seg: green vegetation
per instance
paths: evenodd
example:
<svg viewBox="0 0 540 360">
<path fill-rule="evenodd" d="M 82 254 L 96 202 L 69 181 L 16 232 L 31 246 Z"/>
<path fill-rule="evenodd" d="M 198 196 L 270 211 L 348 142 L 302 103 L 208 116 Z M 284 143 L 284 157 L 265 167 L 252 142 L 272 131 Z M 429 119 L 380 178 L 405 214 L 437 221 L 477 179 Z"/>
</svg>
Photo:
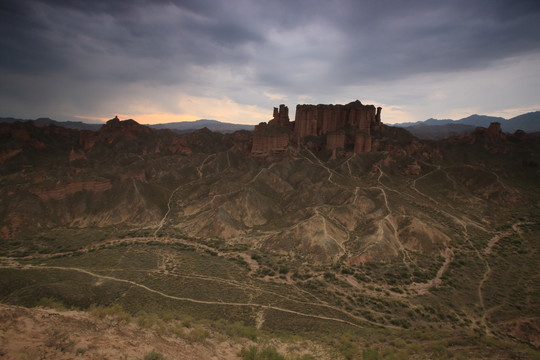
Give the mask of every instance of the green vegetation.
<svg viewBox="0 0 540 360">
<path fill-rule="evenodd" d="M 154 350 L 153 350 L 149 353 L 145 354 L 143 359 L 146 360 L 165 360 L 165 357 L 161 354 L 157 352 Z"/>
<path fill-rule="evenodd" d="M 99 318 L 103 318 L 108 317 L 113 318 L 121 322 L 129 322 L 131 318 L 130 314 L 123 310 L 122 306 L 118 304 L 113 304 L 112 306 L 106 307 L 91 305 L 88 310 L 92 316 Z"/>
</svg>

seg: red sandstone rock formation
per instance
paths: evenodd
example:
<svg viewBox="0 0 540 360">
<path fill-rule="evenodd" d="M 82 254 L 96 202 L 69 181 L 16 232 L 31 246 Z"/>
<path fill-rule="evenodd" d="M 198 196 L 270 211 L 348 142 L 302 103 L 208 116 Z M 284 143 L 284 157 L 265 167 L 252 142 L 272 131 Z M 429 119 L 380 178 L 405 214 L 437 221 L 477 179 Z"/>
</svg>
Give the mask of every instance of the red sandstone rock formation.
<svg viewBox="0 0 540 360">
<path fill-rule="evenodd" d="M 278 108 L 274 108 L 273 115 L 273 119 L 269 121 L 269 125 L 277 125 L 285 127 L 289 127 L 290 125 L 290 121 L 288 113 L 288 107 L 283 104 L 280 104 L 279 109 Z"/>
<path fill-rule="evenodd" d="M 63 199 L 67 196 L 75 193 L 81 191 L 85 191 L 97 193 L 98 192 L 103 192 L 111 189 L 112 187 L 110 180 L 106 179 L 97 179 L 99 180 L 82 181 L 63 184 L 53 188 L 41 189 L 32 189 L 31 192 L 38 196 L 42 200 L 59 200 Z"/>
<path fill-rule="evenodd" d="M 369 135 L 372 125 L 380 123 L 380 108 L 376 110 L 373 105 L 364 105 L 357 100 L 346 105 L 297 105 L 295 120 L 295 135 L 299 140 L 306 136 L 322 136 L 334 131 L 344 128 L 348 126 L 361 130 Z"/>
<path fill-rule="evenodd" d="M 172 153 L 190 154 L 192 151 L 187 144 L 186 139 L 184 138 L 178 138 L 169 146 L 168 150 Z"/>
<path fill-rule="evenodd" d="M 85 160 L 87 159 L 85 154 L 81 151 L 76 151 L 76 150 L 72 148 L 69 155 L 69 161 L 72 162 L 76 160 L 82 159 Z"/>
<path fill-rule="evenodd" d="M 266 155 L 274 152 L 278 152 L 286 150 L 289 144 L 290 138 L 290 131 L 286 128 L 278 126 L 273 126 L 262 123 L 256 126 L 253 137 L 252 155 Z"/>
<path fill-rule="evenodd" d="M 471 135 L 471 143 L 475 143 L 479 140 L 483 140 L 489 142 L 493 142 L 499 140 L 505 139 L 506 135 L 502 132 L 501 128 L 500 123 L 494 122 L 489 125 L 489 128 L 479 127 L 476 128 Z"/>
<path fill-rule="evenodd" d="M 334 133 L 329 133 L 327 136 L 327 140 L 326 147 L 328 150 L 343 149 L 345 148 L 345 145 L 346 137 L 344 132 L 332 132 Z"/>
<path fill-rule="evenodd" d="M 263 122 L 256 126 L 255 127 L 253 135 L 253 143 L 251 153 L 254 155 L 266 155 L 275 152 L 280 152 L 286 150 L 289 144 L 291 136 L 292 125 L 290 122 L 288 114 L 288 109 L 285 105 L 281 104 L 279 109 L 274 107 L 273 118 L 268 124 Z"/>
<path fill-rule="evenodd" d="M 239 131 L 233 134 L 233 149 L 243 152 L 249 152 L 252 147 L 252 137 L 248 131 Z"/>
<path fill-rule="evenodd" d="M 290 131 L 293 131 L 297 144 L 301 143 L 306 136 L 326 136 L 326 149 L 334 151 L 340 148 L 344 149 L 347 144 L 354 144 L 354 152 L 370 152 L 372 148 L 371 129 L 379 129 L 381 125 L 380 118 L 382 109 L 371 105 L 364 105 L 358 100 L 345 105 L 322 105 L 297 105 L 294 124 L 289 121 L 288 108 L 282 104 L 279 108 L 274 108 L 273 117 L 268 124 L 262 123 L 255 127 L 253 141 L 252 154 L 261 155 L 285 150 L 288 146 L 291 139 Z"/>
<path fill-rule="evenodd" d="M 366 134 L 365 132 L 360 131 L 356 134 L 355 138 L 354 153 L 358 153 L 369 152 L 371 151 L 372 140 L 370 135 Z"/>
</svg>

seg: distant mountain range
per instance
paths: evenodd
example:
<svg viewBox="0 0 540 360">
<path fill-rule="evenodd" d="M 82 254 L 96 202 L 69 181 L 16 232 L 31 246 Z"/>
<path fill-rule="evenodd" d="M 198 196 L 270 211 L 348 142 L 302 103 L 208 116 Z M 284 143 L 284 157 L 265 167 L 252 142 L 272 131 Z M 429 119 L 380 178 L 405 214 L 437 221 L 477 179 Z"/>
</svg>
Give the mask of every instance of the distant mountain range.
<svg viewBox="0 0 540 360">
<path fill-rule="evenodd" d="M 502 131 L 508 133 L 513 133 L 517 130 L 522 130 L 528 133 L 536 132 L 540 131 L 540 111 L 536 111 L 517 116 L 510 119 L 499 117 L 480 115 L 472 115 L 468 117 L 457 120 L 445 119 L 430 119 L 423 121 L 394 124 L 394 126 L 406 128 L 410 132 L 417 137 L 423 139 L 430 139 L 434 140 L 446 138 L 452 136 L 458 136 L 472 131 L 477 127 L 488 127 L 490 123 L 497 122 L 501 124 Z"/>
<path fill-rule="evenodd" d="M 187 133 L 204 128 L 205 127 L 214 132 L 229 133 L 241 130 L 248 130 L 250 131 L 254 129 L 254 125 L 235 124 L 222 122 L 215 120 L 202 119 L 196 121 L 174 122 L 170 123 L 147 125 L 152 128 L 159 129 L 168 129 L 176 133 Z M 33 121 L 35 125 L 40 127 L 43 126 L 54 125 L 72 129 L 83 130 L 97 131 L 101 128 L 103 124 L 93 123 L 88 123 L 77 121 L 58 121 L 47 118 L 39 118 L 35 120 L 26 119 L 4 118 L 0 118 L 0 123 L 13 123 L 18 121 L 23 122 Z"/>
<path fill-rule="evenodd" d="M 0 123 L 30 122 L 33 122 L 37 127 L 42 127 L 50 125 L 54 125 L 72 129 L 96 131 L 100 129 L 103 124 L 91 123 L 87 123 L 79 121 L 59 121 L 53 120 L 49 118 L 39 118 L 35 120 L 27 119 L 18 119 L 9 117 L 7 118 L 0 118 Z"/>
<path fill-rule="evenodd" d="M 207 127 L 210 131 L 225 133 L 230 133 L 241 130 L 248 130 L 250 131 L 254 129 L 254 125 L 234 124 L 230 123 L 222 122 L 216 120 L 200 119 L 202 120 L 191 121 L 166 123 L 162 124 L 148 125 L 149 127 L 157 129 L 169 129 L 175 132 L 180 133 L 184 133 L 189 132 L 200 129 Z"/>
<path fill-rule="evenodd" d="M 510 119 L 499 117 L 480 115 L 472 115 L 458 120 L 444 119 L 430 119 L 422 121 L 395 124 L 392 126 L 405 128 L 418 138 L 435 140 L 447 138 L 453 136 L 457 136 L 472 132 L 477 127 L 488 127 L 491 122 L 499 122 L 503 132 L 509 133 L 513 133 L 517 130 L 522 130 L 528 133 L 536 132 L 540 132 L 540 111 L 536 111 L 517 116 Z M 230 133 L 241 130 L 246 130 L 250 131 L 254 129 L 254 125 L 235 124 L 205 119 L 194 121 L 175 122 L 159 124 L 146 125 L 155 129 L 168 129 L 178 134 L 187 133 L 207 127 L 211 131 L 223 133 Z M 59 126 L 72 129 L 98 131 L 103 124 L 91 123 L 87 123 L 79 121 L 58 121 L 47 118 L 39 118 L 35 120 L 26 120 L 11 118 L 0 118 L 0 123 L 12 123 L 18 121 L 24 122 L 33 121 L 36 126 L 45 126 L 53 124 Z"/>
</svg>

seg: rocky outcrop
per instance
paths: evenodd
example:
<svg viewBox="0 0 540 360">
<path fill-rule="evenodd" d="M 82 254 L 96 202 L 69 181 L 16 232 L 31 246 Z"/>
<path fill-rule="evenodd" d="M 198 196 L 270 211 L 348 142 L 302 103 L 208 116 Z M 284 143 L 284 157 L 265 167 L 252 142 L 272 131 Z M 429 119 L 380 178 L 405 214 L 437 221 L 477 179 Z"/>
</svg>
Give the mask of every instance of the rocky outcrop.
<svg viewBox="0 0 540 360">
<path fill-rule="evenodd" d="M 261 155 L 285 150 L 293 138 L 299 146 L 309 136 L 326 138 L 326 149 L 334 152 L 338 149 L 344 149 L 349 143 L 355 153 L 371 151 L 371 131 L 381 127 L 381 108 L 376 108 L 372 105 L 364 105 L 357 100 L 346 105 L 334 104 L 322 105 L 296 105 L 295 122 L 290 122 L 287 107 L 283 104 L 278 108 L 274 108 L 273 119 L 267 123 L 262 123 L 255 127 L 253 143 L 252 154 Z M 293 135 L 287 134 L 292 131 Z"/>
<path fill-rule="evenodd" d="M 287 127 L 291 126 L 290 125 L 290 121 L 288 113 L 288 107 L 283 104 L 280 104 L 279 108 L 274 108 L 273 115 L 273 119 L 269 121 L 270 126 L 271 125 L 277 125 Z"/>
<path fill-rule="evenodd" d="M 39 189 L 32 189 L 31 192 L 38 196 L 42 200 L 60 200 L 64 199 L 69 195 L 74 194 L 81 191 L 86 191 L 96 193 L 103 192 L 111 189 L 112 187 L 110 180 L 106 179 L 99 179 L 101 180 L 87 181 L 82 181 L 74 182 L 66 184 L 59 185 L 53 188 Z"/>
<path fill-rule="evenodd" d="M 492 122 L 488 128 L 481 127 L 477 127 L 471 135 L 471 143 L 474 143 L 478 141 L 494 142 L 500 140 L 506 139 L 506 135 L 502 132 L 501 128 L 501 124 L 497 122 Z"/>
<path fill-rule="evenodd" d="M 289 144 L 290 138 L 290 132 L 282 132 L 266 127 L 262 127 L 264 128 L 260 128 L 254 133 L 253 138 L 252 154 L 257 155 L 265 155 L 271 153 L 280 152 L 286 150 Z"/>
<path fill-rule="evenodd" d="M 87 159 L 85 154 L 81 151 L 76 151 L 76 150 L 72 148 L 69 155 L 69 162 L 72 162 L 78 160 L 85 160 Z"/>
<path fill-rule="evenodd" d="M 177 138 L 168 148 L 168 150 L 172 153 L 188 154 L 192 153 L 192 151 L 189 147 L 185 138 Z"/>
<path fill-rule="evenodd" d="M 359 153 L 370 152 L 371 150 L 372 140 L 370 135 L 362 131 L 360 131 L 356 134 L 355 138 L 354 149 L 354 153 Z"/>
<path fill-rule="evenodd" d="M 0 149 L 0 164 L 14 157 L 18 154 L 24 150 L 20 149 Z"/>
<path fill-rule="evenodd" d="M 255 127 L 253 135 L 253 143 L 251 153 L 254 155 L 266 155 L 271 153 L 282 152 L 288 148 L 291 136 L 292 125 L 290 122 L 288 114 L 288 109 L 285 105 L 281 104 L 279 108 L 274 108 L 273 119 L 266 123 L 263 122 L 256 126 Z"/>
<path fill-rule="evenodd" d="M 238 131 L 233 134 L 233 149 L 241 152 L 248 153 L 252 147 L 252 142 L 253 136 L 251 132 L 247 131 Z"/>
<path fill-rule="evenodd" d="M 329 151 L 330 150 L 344 149 L 345 147 L 346 136 L 344 132 L 332 132 L 327 135 L 327 140 L 326 147 Z"/>
<path fill-rule="evenodd" d="M 381 108 L 377 109 L 372 105 L 364 105 L 357 100 L 345 105 L 321 105 L 297 105 L 295 119 L 295 135 L 299 140 L 306 136 L 323 136 L 331 132 L 344 128 L 348 126 L 364 132 L 369 135 L 372 125 L 380 123 L 380 116 Z"/>
</svg>

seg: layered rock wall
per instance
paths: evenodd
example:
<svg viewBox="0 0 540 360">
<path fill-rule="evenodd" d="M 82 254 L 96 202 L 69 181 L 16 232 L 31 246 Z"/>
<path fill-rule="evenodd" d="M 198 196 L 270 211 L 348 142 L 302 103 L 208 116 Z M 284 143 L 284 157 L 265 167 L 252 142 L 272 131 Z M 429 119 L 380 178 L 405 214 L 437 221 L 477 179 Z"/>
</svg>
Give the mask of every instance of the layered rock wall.
<svg viewBox="0 0 540 360">
<path fill-rule="evenodd" d="M 308 136 L 326 137 L 326 148 L 330 150 L 345 149 L 347 144 L 354 145 L 354 152 L 370 152 L 372 147 L 371 131 L 381 126 L 380 118 L 381 108 L 376 108 L 372 105 L 364 105 L 358 100 L 345 105 L 324 104 L 314 105 L 297 105 L 294 123 L 289 122 L 288 108 L 283 104 L 278 108 L 274 108 L 273 119 L 266 123 L 261 123 L 255 127 L 253 141 L 252 154 L 261 155 L 285 150 L 288 146 L 291 139 L 295 139 L 298 145 Z"/>
<path fill-rule="evenodd" d="M 357 133 L 355 137 L 354 152 L 357 153 L 367 152 L 371 152 L 372 148 L 372 141 L 371 136 L 366 134 L 367 133 L 360 132 L 358 133 Z"/>
<path fill-rule="evenodd" d="M 365 132 L 369 135 L 372 126 L 380 122 L 380 108 L 376 109 L 373 105 L 364 105 L 358 100 L 345 105 L 335 105 L 331 104 L 327 105 L 297 105 L 294 130 L 296 138 L 301 139 L 306 136 L 323 136 L 329 133 L 349 126 Z"/>
<path fill-rule="evenodd" d="M 263 155 L 275 152 L 280 152 L 286 150 L 289 144 L 289 134 L 260 134 L 255 133 L 253 139 L 252 154 L 257 155 Z"/>
<path fill-rule="evenodd" d="M 286 150 L 289 144 L 291 131 L 293 126 L 289 119 L 288 111 L 288 107 L 282 104 L 278 108 L 274 108 L 273 115 L 273 119 L 266 123 L 261 123 L 255 127 L 253 135 L 253 141 L 251 153 L 254 155 L 264 155 L 276 152 L 280 152 Z"/>
<path fill-rule="evenodd" d="M 346 136 L 344 133 L 331 133 L 327 135 L 326 149 L 330 150 L 339 149 L 343 149 L 345 148 Z"/>
</svg>

